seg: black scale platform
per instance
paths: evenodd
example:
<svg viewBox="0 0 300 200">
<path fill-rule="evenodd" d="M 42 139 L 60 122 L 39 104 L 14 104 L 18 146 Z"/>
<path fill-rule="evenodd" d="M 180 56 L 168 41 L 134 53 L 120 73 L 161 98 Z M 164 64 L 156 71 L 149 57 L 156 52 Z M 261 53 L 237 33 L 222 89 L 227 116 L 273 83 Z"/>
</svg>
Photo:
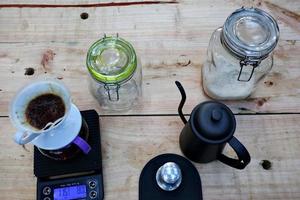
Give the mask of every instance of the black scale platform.
<svg viewBox="0 0 300 200">
<path fill-rule="evenodd" d="M 88 142 L 91 146 L 91 150 L 88 155 L 79 155 L 74 158 L 70 160 L 64 161 L 56 161 L 49 158 L 41 154 L 35 146 L 34 150 L 34 173 L 36 177 L 41 178 L 47 178 L 47 177 L 63 175 L 68 174 L 85 172 L 92 171 L 96 171 L 102 175 L 102 168 L 101 147 L 101 143 L 99 121 L 98 113 L 94 110 L 88 110 L 86 111 L 81 111 L 82 116 L 87 123 L 89 128 L 89 135 Z"/>
<path fill-rule="evenodd" d="M 181 156 L 174 154 L 162 154 L 150 160 L 145 166 L 141 173 L 139 181 L 139 200 L 202 200 L 202 189 L 200 176 L 197 170 L 191 162 L 185 158 Z M 165 191 L 161 189 L 158 185 L 156 181 L 156 172 L 161 166 L 168 162 L 174 162 L 178 164 L 181 169 L 182 175 L 182 181 L 180 186 L 176 190 L 172 191 Z"/>
<path fill-rule="evenodd" d="M 195 167 L 186 159 L 178 155 L 172 154 L 165 154 L 156 157 L 149 161 L 142 171 L 139 182 L 139 200 L 202 200 L 202 190 L 200 177 Z M 82 116 L 88 124 L 89 130 L 89 137 L 88 142 L 92 148 L 88 155 L 79 155 L 72 160 L 64 161 L 55 161 L 41 154 L 35 146 L 34 150 L 34 173 L 38 180 L 47 180 L 47 177 L 92 171 L 96 171 L 102 176 L 102 166 L 100 134 L 99 119 L 97 112 L 93 110 L 89 110 L 87 111 L 81 111 Z M 173 192 L 166 192 L 161 190 L 156 183 L 155 174 L 159 167 L 167 162 L 175 162 L 180 166 L 183 173 L 183 180 L 181 186 Z"/>
</svg>

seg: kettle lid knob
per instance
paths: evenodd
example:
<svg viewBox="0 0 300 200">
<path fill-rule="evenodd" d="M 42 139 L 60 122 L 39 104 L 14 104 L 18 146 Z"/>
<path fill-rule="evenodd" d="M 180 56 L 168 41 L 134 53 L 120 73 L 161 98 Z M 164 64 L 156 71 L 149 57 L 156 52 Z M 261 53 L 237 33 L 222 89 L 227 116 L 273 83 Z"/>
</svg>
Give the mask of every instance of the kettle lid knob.
<svg viewBox="0 0 300 200">
<path fill-rule="evenodd" d="M 218 109 L 213 109 L 211 115 L 212 120 L 215 121 L 220 121 L 222 118 L 222 112 Z"/>
</svg>

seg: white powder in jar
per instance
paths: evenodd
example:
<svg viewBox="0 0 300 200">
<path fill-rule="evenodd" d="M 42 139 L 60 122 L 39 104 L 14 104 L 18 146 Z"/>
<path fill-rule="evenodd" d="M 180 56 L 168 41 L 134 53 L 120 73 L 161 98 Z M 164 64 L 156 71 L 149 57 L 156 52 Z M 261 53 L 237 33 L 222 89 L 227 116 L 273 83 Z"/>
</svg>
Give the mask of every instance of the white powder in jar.
<svg viewBox="0 0 300 200">
<path fill-rule="evenodd" d="M 216 69 L 216 67 L 209 62 L 206 62 L 203 67 L 202 70 L 203 87 L 206 94 L 214 99 L 225 100 L 231 100 L 244 99 L 248 97 L 254 89 L 255 85 L 255 79 L 253 76 L 248 82 L 238 81 L 237 79 L 239 72 L 234 66 L 230 66 L 228 62 L 223 62 L 223 66 Z M 250 73 L 245 74 L 250 76 Z"/>
</svg>

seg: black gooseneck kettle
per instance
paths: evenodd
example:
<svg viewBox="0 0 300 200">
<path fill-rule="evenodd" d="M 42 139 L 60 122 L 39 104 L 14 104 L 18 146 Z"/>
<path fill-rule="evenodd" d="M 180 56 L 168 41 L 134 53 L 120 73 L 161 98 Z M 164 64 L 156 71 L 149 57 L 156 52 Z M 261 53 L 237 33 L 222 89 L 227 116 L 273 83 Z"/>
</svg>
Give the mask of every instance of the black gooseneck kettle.
<svg viewBox="0 0 300 200">
<path fill-rule="evenodd" d="M 195 162 L 201 163 L 205 163 L 217 160 L 234 168 L 243 169 L 249 164 L 251 159 L 249 153 L 242 143 L 237 138 L 233 136 L 236 128 L 236 122 L 235 117 L 231 110 L 224 104 L 216 101 L 206 101 L 196 106 L 192 112 L 189 121 L 187 121 L 183 114 L 182 109 L 186 99 L 185 91 L 180 82 L 176 81 L 176 84 L 181 94 L 182 98 L 178 108 L 179 115 L 185 125 L 181 132 L 179 140 L 181 150 L 186 157 Z M 222 153 L 222 152 L 227 142 L 233 148 L 239 159 L 230 158 Z"/>
</svg>

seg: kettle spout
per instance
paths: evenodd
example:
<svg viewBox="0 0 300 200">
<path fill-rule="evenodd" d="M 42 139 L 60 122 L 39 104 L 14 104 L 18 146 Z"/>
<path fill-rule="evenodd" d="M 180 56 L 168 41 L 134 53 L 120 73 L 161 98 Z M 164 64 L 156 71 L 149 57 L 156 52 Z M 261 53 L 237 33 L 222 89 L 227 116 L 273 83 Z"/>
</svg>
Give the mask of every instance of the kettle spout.
<svg viewBox="0 0 300 200">
<path fill-rule="evenodd" d="M 180 103 L 178 107 L 178 113 L 180 117 L 184 124 L 188 123 L 187 122 L 187 121 L 184 115 L 183 114 L 182 110 L 183 106 L 185 103 L 186 99 L 186 95 L 185 91 L 183 87 L 179 81 L 175 81 L 175 83 L 178 88 L 180 92 L 182 97 Z"/>
</svg>

